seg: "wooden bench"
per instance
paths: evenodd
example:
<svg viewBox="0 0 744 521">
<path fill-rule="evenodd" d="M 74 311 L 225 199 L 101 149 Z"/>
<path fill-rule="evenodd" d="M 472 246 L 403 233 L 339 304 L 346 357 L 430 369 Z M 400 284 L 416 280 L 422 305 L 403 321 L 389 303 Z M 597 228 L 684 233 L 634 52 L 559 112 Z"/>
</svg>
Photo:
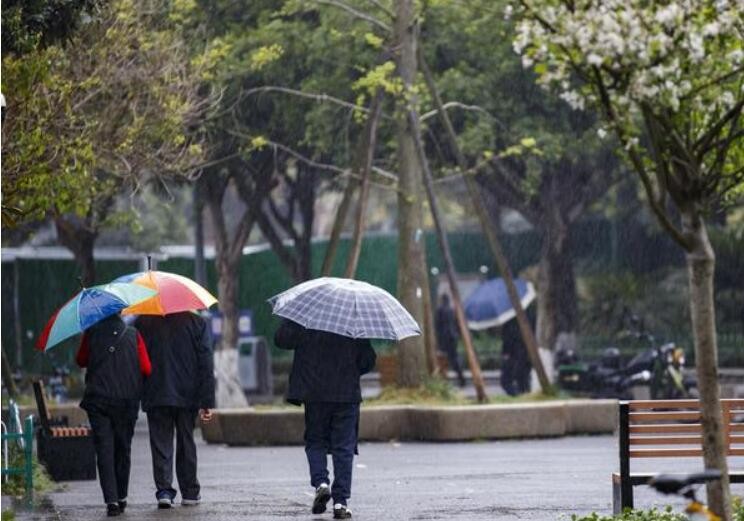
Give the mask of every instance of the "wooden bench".
<svg viewBox="0 0 744 521">
<path fill-rule="evenodd" d="M 37 432 L 37 450 L 39 461 L 44 464 L 53 480 L 57 481 L 80 480 L 92 480 L 96 478 L 95 454 L 92 433 L 89 427 L 70 427 L 66 425 L 53 425 L 60 422 L 51 417 L 47 404 L 43 386 L 40 381 L 35 381 L 33 385 L 39 416 L 40 426 Z"/>
<path fill-rule="evenodd" d="M 613 510 L 616 515 L 626 508 L 633 508 L 633 486 L 645 484 L 657 473 L 630 473 L 630 460 L 636 458 L 659 458 L 702 457 L 702 445 L 700 404 L 698 400 L 641 400 L 637 401 L 621 401 L 619 407 L 619 442 L 620 472 L 612 473 L 613 495 Z M 744 399 L 722 399 L 721 403 L 723 412 L 724 430 L 728 456 L 744 456 Z M 744 471 L 728 469 L 731 483 L 744 483 Z"/>
</svg>

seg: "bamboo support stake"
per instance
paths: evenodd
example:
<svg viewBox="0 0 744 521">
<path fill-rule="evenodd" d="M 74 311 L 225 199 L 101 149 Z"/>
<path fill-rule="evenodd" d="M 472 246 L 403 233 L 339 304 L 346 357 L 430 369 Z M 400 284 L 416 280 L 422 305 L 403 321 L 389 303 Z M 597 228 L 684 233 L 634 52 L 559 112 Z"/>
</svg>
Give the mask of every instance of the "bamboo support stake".
<svg viewBox="0 0 744 521">
<path fill-rule="evenodd" d="M 528 320 L 515 286 L 512 273 L 500 242 L 494 229 L 490 224 L 490 220 L 475 179 L 471 176 L 464 176 L 468 193 L 488 242 L 501 275 L 504 280 L 511 303 L 515 311 L 518 323 L 531 363 L 537 374 L 538 379 L 543 392 L 548 393 L 552 392 L 552 387 L 540 357 L 537 342 Z M 462 172 L 468 171 L 467 162 L 457 142 L 455 131 L 444 107 L 432 75 L 419 48 L 419 64 L 424 76 L 427 86 L 446 131 L 448 141 L 457 161 L 458 166 Z"/>
<path fill-rule="evenodd" d="M 478 401 L 487 402 L 487 396 L 480 366 L 474 349 L 464 313 L 453 261 L 445 229 L 434 190 L 432 176 L 422 143 L 419 122 L 415 110 L 409 108 L 408 115 L 418 156 L 423 172 L 423 179 L 436 231 L 438 242 L 444 258 L 447 275 L 458 325 L 465 349 Z"/>
</svg>

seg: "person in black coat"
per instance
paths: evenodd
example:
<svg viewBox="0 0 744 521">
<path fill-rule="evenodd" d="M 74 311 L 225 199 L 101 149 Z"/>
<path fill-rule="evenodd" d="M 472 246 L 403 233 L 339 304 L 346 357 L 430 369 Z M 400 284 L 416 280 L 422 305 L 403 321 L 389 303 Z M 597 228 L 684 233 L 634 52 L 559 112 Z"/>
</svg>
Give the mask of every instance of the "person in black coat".
<svg viewBox="0 0 744 521">
<path fill-rule="evenodd" d="M 532 368 L 524 341 L 516 317 L 506 322 L 502 327 L 502 354 L 501 383 L 506 393 L 513 396 L 530 392 L 530 376 Z M 534 332 L 535 322 L 535 313 L 531 308 L 525 311 L 531 327 Z"/>
<path fill-rule="evenodd" d="M 173 477 L 173 439 L 175 430 L 176 444 L 176 473 L 184 507 L 196 505 L 200 502 L 200 484 L 197 478 L 197 453 L 193 433 L 198 415 L 202 421 L 210 421 L 215 403 L 214 365 L 211 332 L 205 319 L 191 311 L 160 316 L 140 316 L 135 322 L 135 326 L 143 336 L 148 346 L 153 368 L 152 373 L 145 386 L 141 407 L 147 413 L 158 508 L 171 508 L 177 493 L 172 485 Z"/>
<path fill-rule="evenodd" d="M 86 368 L 84 396 L 79 406 L 88 413 L 96 455 L 99 480 L 109 516 L 117 516 L 126 509 L 131 461 L 131 443 L 138 414 L 144 379 L 151 373 L 151 366 L 144 340 L 134 328 L 128 327 L 117 314 L 109 317 L 88 328 L 83 336 L 75 359 L 79 366 Z"/>
<path fill-rule="evenodd" d="M 462 369 L 457 352 L 459 334 L 454 311 L 450 305 L 449 295 L 445 294 L 441 294 L 440 303 L 436 311 L 435 318 L 435 329 L 438 349 L 446 354 L 450 368 L 456 372 L 460 387 L 464 387 L 465 383 Z"/>
<path fill-rule="evenodd" d="M 276 347 L 295 351 L 289 382 L 287 401 L 296 405 L 305 404 L 305 450 L 310 468 L 311 484 L 316 490 L 312 512 L 318 514 L 325 511 L 328 500 L 332 498 L 334 505 L 334 518 L 351 518 L 351 511 L 347 505 L 351 492 L 352 468 L 357 445 L 359 413 L 361 398 L 360 376 L 372 370 L 376 361 L 376 355 L 368 339 L 354 339 L 328 332 L 305 328 L 294 322 L 285 319 L 276 332 L 274 339 Z M 330 451 L 332 456 L 334 473 L 333 485 L 329 488 L 329 475 L 327 467 L 327 455 Z"/>
</svg>

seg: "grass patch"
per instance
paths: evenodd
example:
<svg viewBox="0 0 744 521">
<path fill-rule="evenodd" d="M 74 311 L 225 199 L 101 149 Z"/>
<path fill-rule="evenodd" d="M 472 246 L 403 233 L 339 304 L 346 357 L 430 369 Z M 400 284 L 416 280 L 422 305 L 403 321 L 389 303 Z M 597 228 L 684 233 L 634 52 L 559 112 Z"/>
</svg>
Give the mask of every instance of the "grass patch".
<svg viewBox="0 0 744 521">
<path fill-rule="evenodd" d="M 0 519 L 2 519 L 2 521 L 15 521 L 16 518 L 15 513 L 13 510 L 3 510 L 0 516 Z"/>
<path fill-rule="evenodd" d="M 439 378 L 427 378 L 421 386 L 414 388 L 405 388 L 393 386 L 385 386 L 378 397 L 366 400 L 364 403 L 368 405 L 409 405 L 414 404 L 437 405 L 464 405 L 473 403 L 473 401 L 464 397 L 461 393 L 457 392 L 447 381 Z"/>
<path fill-rule="evenodd" d="M 659 510 L 655 508 L 648 510 L 627 510 L 621 514 L 616 516 L 608 515 L 601 515 L 594 513 L 584 516 L 572 515 L 571 520 L 574 521 L 685 521 L 688 519 L 685 514 L 674 512 L 671 506 L 667 506 L 664 510 Z M 739 497 L 734 496 L 732 501 L 733 507 L 733 521 L 744 521 L 744 501 Z"/>
<path fill-rule="evenodd" d="M 685 521 L 688 519 L 686 515 L 673 512 L 672 507 L 668 506 L 662 510 L 654 508 L 647 510 L 627 510 L 621 514 L 616 516 L 608 515 L 601 515 L 594 513 L 584 516 L 572 515 L 571 520 L 574 521 Z"/>
<path fill-rule="evenodd" d="M 427 378 L 422 385 L 416 388 L 404 388 L 392 386 L 384 387 L 378 397 L 366 400 L 364 403 L 368 405 L 479 405 L 475 398 L 468 398 L 446 381 L 439 378 Z M 500 404 L 523 403 L 572 399 L 569 395 L 563 393 L 547 394 L 540 392 L 534 392 L 518 396 L 498 395 L 489 397 L 487 404 Z"/>
<path fill-rule="evenodd" d="M 35 397 L 30 394 L 23 393 L 17 395 L 14 399 L 16 404 L 20 407 L 31 406 L 35 407 L 36 405 Z M 2 408 L 8 408 L 10 399 L 5 393 L 2 397 Z"/>
<path fill-rule="evenodd" d="M 51 479 L 43 466 L 37 461 L 35 454 L 32 461 L 33 471 L 33 486 L 34 494 L 48 492 L 56 488 L 56 484 Z M 26 492 L 24 474 L 9 475 L 8 482 L 3 485 L 2 489 L 4 495 L 19 497 L 24 496 Z M 11 467 L 24 467 L 24 461 L 23 451 L 13 443 L 9 448 L 10 452 L 9 462 Z M 3 520 L 5 518 L 3 513 Z"/>
</svg>

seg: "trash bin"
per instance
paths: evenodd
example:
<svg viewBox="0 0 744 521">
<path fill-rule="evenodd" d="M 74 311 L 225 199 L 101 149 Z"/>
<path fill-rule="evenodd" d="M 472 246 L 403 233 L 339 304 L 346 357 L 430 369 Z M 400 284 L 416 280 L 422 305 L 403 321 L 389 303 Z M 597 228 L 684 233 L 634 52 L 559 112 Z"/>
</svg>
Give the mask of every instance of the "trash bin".
<svg viewBox="0 0 744 521">
<path fill-rule="evenodd" d="M 239 341 L 238 351 L 239 355 L 238 360 L 238 369 L 241 385 L 245 393 L 249 395 L 273 395 L 273 378 L 271 368 L 271 358 L 268 344 L 265 338 L 261 336 L 255 337 L 243 337 Z"/>
</svg>

